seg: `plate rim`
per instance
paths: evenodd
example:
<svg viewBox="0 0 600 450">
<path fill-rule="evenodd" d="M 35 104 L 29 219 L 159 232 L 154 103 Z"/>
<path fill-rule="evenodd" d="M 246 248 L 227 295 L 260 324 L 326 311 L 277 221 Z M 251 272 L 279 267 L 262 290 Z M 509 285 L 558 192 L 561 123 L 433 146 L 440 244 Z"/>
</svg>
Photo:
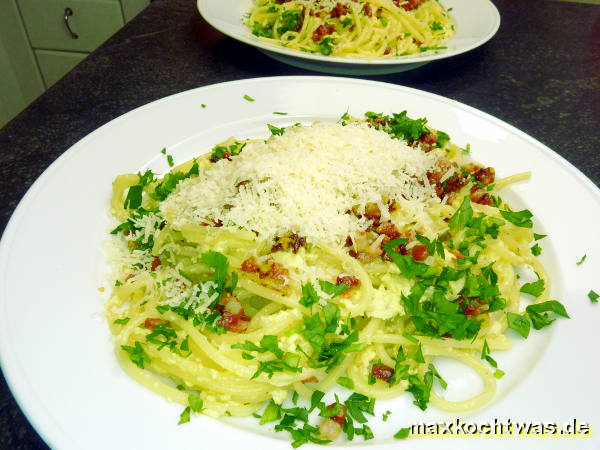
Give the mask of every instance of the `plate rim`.
<svg viewBox="0 0 600 450">
<path fill-rule="evenodd" d="M 531 145 L 540 149 L 545 155 L 554 159 L 591 194 L 597 203 L 596 207 L 600 207 L 600 189 L 582 172 L 564 157 L 533 137 L 505 121 L 474 107 L 441 95 L 410 87 L 385 82 L 343 77 L 319 76 L 276 76 L 274 77 L 260 77 L 216 83 L 184 91 L 161 98 L 135 108 L 107 122 L 82 138 L 67 149 L 46 168 L 27 190 L 12 213 L 0 239 L 0 274 L 6 266 L 8 253 L 14 241 L 19 225 L 24 219 L 37 193 L 68 160 L 76 155 L 79 148 L 84 146 L 87 142 L 108 131 L 114 125 L 126 120 L 131 116 L 183 96 L 194 95 L 198 92 L 223 88 L 229 85 L 241 85 L 277 81 L 289 83 L 300 82 L 336 83 L 373 86 L 423 96 L 458 108 L 492 123 L 527 141 Z M 19 376 L 27 374 L 13 355 L 13 349 L 9 347 L 10 337 L 6 328 L 0 326 L 0 367 L 13 397 L 33 428 L 48 445 L 65 444 L 73 441 L 70 434 L 54 421 L 44 402 L 27 389 L 30 383 L 27 377 Z M 5 284 L 0 292 L 0 306 L 4 312 L 8 303 Z M 2 322 L 7 321 L 7 316 L 3 313 L 0 318 Z M 47 423 L 54 423 L 53 428 Z"/>
</svg>

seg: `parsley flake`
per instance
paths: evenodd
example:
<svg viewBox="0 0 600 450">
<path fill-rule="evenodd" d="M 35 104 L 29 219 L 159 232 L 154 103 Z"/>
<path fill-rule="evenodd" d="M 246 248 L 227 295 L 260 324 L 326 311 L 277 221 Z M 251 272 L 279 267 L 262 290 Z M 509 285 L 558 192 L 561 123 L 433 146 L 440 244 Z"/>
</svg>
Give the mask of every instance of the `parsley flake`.
<svg viewBox="0 0 600 450">
<path fill-rule="evenodd" d="M 528 228 L 533 228 L 533 223 L 531 219 L 534 215 L 528 210 L 524 210 L 515 212 L 513 211 L 500 210 L 501 216 L 508 221 L 519 227 Z"/>
<path fill-rule="evenodd" d="M 529 320 L 520 314 L 509 312 L 507 312 L 506 315 L 508 327 L 514 330 L 518 333 L 524 338 L 527 338 L 529 334 L 531 326 Z"/>
<path fill-rule="evenodd" d="M 410 435 L 411 429 L 410 427 L 404 427 L 406 428 L 401 428 L 398 432 L 394 434 L 394 438 L 397 439 L 405 439 Z"/>
<path fill-rule="evenodd" d="M 545 284 L 543 278 L 531 283 L 526 283 L 521 287 L 520 292 L 526 293 L 531 295 L 535 297 L 539 297 L 543 293 L 545 289 Z"/>
</svg>

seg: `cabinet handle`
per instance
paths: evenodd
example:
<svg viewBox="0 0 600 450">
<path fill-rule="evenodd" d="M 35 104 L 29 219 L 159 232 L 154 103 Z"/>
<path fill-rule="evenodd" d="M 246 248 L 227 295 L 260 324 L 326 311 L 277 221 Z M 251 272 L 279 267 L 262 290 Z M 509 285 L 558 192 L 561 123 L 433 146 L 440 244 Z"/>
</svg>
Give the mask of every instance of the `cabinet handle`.
<svg viewBox="0 0 600 450">
<path fill-rule="evenodd" d="M 78 33 L 73 32 L 70 26 L 69 21 L 69 17 L 73 15 L 73 13 L 72 9 L 67 7 L 64 12 L 64 18 L 63 16 L 64 23 L 72 39 L 78 39 L 79 37 Z"/>
</svg>

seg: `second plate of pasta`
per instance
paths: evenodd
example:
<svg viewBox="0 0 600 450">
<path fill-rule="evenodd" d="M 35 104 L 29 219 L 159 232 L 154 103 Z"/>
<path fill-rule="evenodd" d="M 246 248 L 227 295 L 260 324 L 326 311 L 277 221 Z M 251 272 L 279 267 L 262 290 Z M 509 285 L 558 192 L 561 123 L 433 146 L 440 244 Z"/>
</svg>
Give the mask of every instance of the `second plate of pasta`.
<svg viewBox="0 0 600 450">
<path fill-rule="evenodd" d="M 244 0 L 231 9 L 224 8 L 217 0 L 202 0 L 197 2 L 199 11 L 208 23 L 229 36 L 253 46 L 280 62 L 307 69 L 331 73 L 362 75 L 392 73 L 413 69 L 431 61 L 463 53 L 483 44 L 493 36 L 499 27 L 500 19 L 498 11 L 489 0 L 473 2 L 462 0 L 379 0 L 374 2 L 293 0 L 288 2 L 273 0 Z"/>
</svg>

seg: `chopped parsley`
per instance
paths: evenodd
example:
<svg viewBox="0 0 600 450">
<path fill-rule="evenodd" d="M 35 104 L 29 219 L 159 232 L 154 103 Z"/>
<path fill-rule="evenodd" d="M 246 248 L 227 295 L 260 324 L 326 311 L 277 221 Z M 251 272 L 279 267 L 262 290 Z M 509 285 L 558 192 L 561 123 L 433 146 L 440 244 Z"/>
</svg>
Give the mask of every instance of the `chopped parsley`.
<svg viewBox="0 0 600 450">
<path fill-rule="evenodd" d="M 341 294 L 346 291 L 349 287 L 345 283 L 335 284 L 323 280 L 319 280 L 319 284 L 324 293 L 332 296 L 333 298 Z"/>
<path fill-rule="evenodd" d="M 514 330 L 518 333 L 524 338 L 528 337 L 531 327 L 530 322 L 527 318 L 520 314 L 509 312 L 507 312 L 506 315 L 508 327 Z"/>
<path fill-rule="evenodd" d="M 526 293 L 531 295 L 535 297 L 539 297 L 543 293 L 545 289 L 545 284 L 543 279 L 538 279 L 536 282 L 526 283 L 521 287 L 520 292 Z"/>
<path fill-rule="evenodd" d="M 458 230 L 462 229 L 466 226 L 473 216 L 473 211 L 470 200 L 469 196 L 465 196 L 461 204 L 454 214 L 449 220 L 448 225 L 451 230 Z"/>
<path fill-rule="evenodd" d="M 337 379 L 337 384 L 352 390 L 354 389 L 354 383 L 352 379 L 347 377 L 341 377 Z"/>
<path fill-rule="evenodd" d="M 484 339 L 484 343 L 481 354 L 481 358 L 482 360 L 486 360 L 490 365 L 496 369 L 497 369 L 498 366 L 496 361 L 490 356 L 490 349 L 486 339 L 485 341 Z"/>
<path fill-rule="evenodd" d="M 503 210 L 499 210 L 501 216 L 508 221 L 519 227 L 532 228 L 533 224 L 531 219 L 534 215 L 528 210 L 524 210 L 516 212 Z"/>
<path fill-rule="evenodd" d="M 319 301 L 319 297 L 316 291 L 310 282 L 302 285 L 302 296 L 299 300 L 300 304 L 306 307 L 310 307 L 311 306 Z"/>
<path fill-rule="evenodd" d="M 405 110 L 398 114 L 394 113 L 391 116 L 370 112 L 365 113 L 365 117 L 377 128 L 381 129 L 397 139 L 402 139 L 411 142 L 417 140 L 425 134 L 430 133 L 426 125 L 427 119 L 423 118 L 417 119 L 412 119 L 407 116 L 407 111 Z"/>
<path fill-rule="evenodd" d="M 577 263 L 575 264 L 580 265 L 586 260 L 587 255 L 585 253 Z"/>
<path fill-rule="evenodd" d="M 180 181 L 190 178 L 199 176 L 199 165 L 195 160 L 187 173 L 179 172 L 167 173 L 162 180 L 156 187 L 153 193 L 149 196 L 156 200 L 161 201 L 165 200 L 172 192 Z"/>
<path fill-rule="evenodd" d="M 151 361 L 150 357 L 146 354 L 140 342 L 136 341 L 134 346 L 121 345 L 121 349 L 128 353 L 131 361 L 140 368 L 144 369 L 144 363 L 150 363 Z"/>
<path fill-rule="evenodd" d="M 253 34 L 259 37 L 271 37 L 272 27 L 273 29 L 273 24 L 263 25 L 259 22 L 255 21 L 252 25 L 252 34 Z M 243 97 L 249 101 L 254 101 L 253 99 L 249 100 L 250 96 L 245 96 Z"/>
<path fill-rule="evenodd" d="M 254 102 L 255 100 L 255 99 L 246 94 L 243 97 L 243 99 L 247 100 L 249 102 Z"/>
<path fill-rule="evenodd" d="M 267 124 L 268 129 L 271 131 L 272 135 L 283 135 L 285 131 L 285 128 L 279 128 L 273 125 L 269 124 Z"/>
<path fill-rule="evenodd" d="M 130 320 L 129 316 L 124 318 L 114 320 L 114 322 L 112 323 L 119 325 L 123 325 L 127 324 Z"/>
<path fill-rule="evenodd" d="M 123 209 L 138 209 L 142 204 L 142 199 L 143 185 L 132 185 L 129 189 L 124 202 Z"/>
<path fill-rule="evenodd" d="M 410 435 L 411 429 L 410 427 L 404 427 L 406 428 L 401 428 L 398 432 L 394 434 L 394 438 L 399 439 L 405 439 Z"/>
<path fill-rule="evenodd" d="M 319 42 L 318 47 L 320 53 L 326 56 L 328 56 L 332 53 L 333 49 L 334 39 L 330 37 L 325 37 Z"/>
<path fill-rule="evenodd" d="M 544 302 L 526 306 L 526 311 L 530 318 L 534 329 L 538 330 L 547 326 L 554 322 L 555 318 L 549 316 L 549 313 L 553 313 L 556 316 L 567 318 L 570 318 L 564 306 L 559 301 L 554 300 Z"/>
<path fill-rule="evenodd" d="M 600 296 L 600 295 L 593 290 L 590 290 L 588 294 L 588 297 L 592 303 L 598 303 L 598 299 Z"/>
<path fill-rule="evenodd" d="M 302 10 L 287 10 L 282 13 L 279 19 L 279 23 L 280 25 L 277 31 L 279 34 L 283 34 L 288 31 L 297 31 L 301 28 L 303 19 Z"/>
</svg>

